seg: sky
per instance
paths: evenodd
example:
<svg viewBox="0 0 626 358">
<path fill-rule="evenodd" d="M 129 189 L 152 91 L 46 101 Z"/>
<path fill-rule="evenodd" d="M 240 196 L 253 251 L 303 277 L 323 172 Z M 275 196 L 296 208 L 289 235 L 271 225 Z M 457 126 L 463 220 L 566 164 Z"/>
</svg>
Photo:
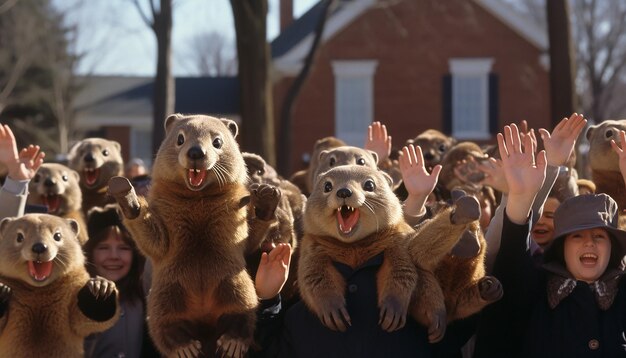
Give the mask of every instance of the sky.
<svg viewBox="0 0 626 358">
<path fill-rule="evenodd" d="M 154 76 L 156 61 L 156 40 L 152 31 L 143 21 L 131 0 L 53 0 L 54 7 L 64 13 L 67 25 L 76 26 L 78 30 L 75 42 L 75 52 L 83 55 L 77 70 L 80 74 Z M 173 71 L 175 76 L 192 76 L 199 75 L 191 60 L 193 41 L 194 36 L 199 33 L 215 31 L 222 33 L 234 45 L 235 34 L 231 8 L 229 0 L 173 0 L 174 13 L 172 41 L 173 49 Z M 269 0 L 268 27 L 268 41 L 277 36 L 279 27 L 278 10 L 279 0 Z M 317 0 L 294 0 L 294 16 L 298 17 L 315 4 Z M 148 0 L 139 0 L 148 14 Z"/>
</svg>

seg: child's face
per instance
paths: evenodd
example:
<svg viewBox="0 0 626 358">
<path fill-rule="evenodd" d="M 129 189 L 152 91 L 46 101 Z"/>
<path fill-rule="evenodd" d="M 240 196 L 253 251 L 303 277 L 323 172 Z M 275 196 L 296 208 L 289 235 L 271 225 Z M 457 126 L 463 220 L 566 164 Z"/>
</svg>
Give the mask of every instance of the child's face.
<svg viewBox="0 0 626 358">
<path fill-rule="evenodd" d="M 554 213 L 560 204 L 559 200 L 555 198 L 548 198 L 545 203 L 541 217 L 539 219 L 533 227 L 531 233 L 531 238 L 539 245 L 544 249 L 552 242 L 554 233 L 554 226 L 553 221 Z"/>
<path fill-rule="evenodd" d="M 93 263 L 96 269 L 98 275 L 115 282 L 125 277 L 129 272 L 132 263 L 133 255 L 132 248 L 127 244 L 123 240 L 115 230 L 110 230 L 107 238 L 96 245 L 93 252 Z"/>
<path fill-rule="evenodd" d="M 564 242 L 564 254 L 567 270 L 573 275 L 575 279 L 590 283 L 596 281 L 605 271 L 609 262 L 611 251 L 611 243 L 609 235 L 605 229 L 598 228 L 577 231 L 567 235 Z"/>
</svg>

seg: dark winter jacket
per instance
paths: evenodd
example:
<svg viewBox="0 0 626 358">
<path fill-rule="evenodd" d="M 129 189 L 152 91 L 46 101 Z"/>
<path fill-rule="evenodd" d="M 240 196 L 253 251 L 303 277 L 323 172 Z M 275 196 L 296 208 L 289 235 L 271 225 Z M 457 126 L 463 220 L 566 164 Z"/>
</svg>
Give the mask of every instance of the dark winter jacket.
<svg viewBox="0 0 626 358">
<path fill-rule="evenodd" d="M 409 317 L 406 326 L 399 330 L 391 333 L 386 332 L 378 325 L 379 311 L 377 303 L 376 274 L 383 261 L 383 255 L 379 254 L 354 270 L 348 266 L 340 263 L 334 263 L 335 267 L 342 275 L 346 281 L 346 299 L 347 309 L 353 324 L 344 332 L 335 332 L 322 325 L 320 321 L 306 306 L 302 301 L 297 303 L 288 310 L 286 314 L 282 340 L 280 356 L 285 358 L 320 357 L 356 358 L 363 357 L 383 357 L 387 358 L 416 357 L 431 357 L 431 350 L 427 338 L 426 330 Z"/>
<path fill-rule="evenodd" d="M 554 357 L 626 357 L 626 282 L 620 272 L 608 269 L 604 276 L 599 279 L 600 284 L 590 284 L 572 279 L 564 268 L 548 263 L 542 267 L 535 266 L 530 255 L 529 247 L 528 224 L 517 225 L 509 221 L 505 214 L 501 245 L 494 268 L 494 274 L 503 285 L 504 295 L 502 300 L 485 308 L 481 314 L 474 357 Z M 606 305 L 606 298 L 610 291 L 616 293 L 611 304 Z M 602 309 L 602 301 L 606 307 Z"/>
</svg>

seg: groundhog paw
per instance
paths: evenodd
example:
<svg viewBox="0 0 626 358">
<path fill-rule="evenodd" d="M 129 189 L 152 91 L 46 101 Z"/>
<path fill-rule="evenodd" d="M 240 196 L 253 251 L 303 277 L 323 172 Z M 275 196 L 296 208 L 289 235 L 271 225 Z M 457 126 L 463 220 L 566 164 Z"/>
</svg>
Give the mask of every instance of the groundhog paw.
<svg viewBox="0 0 626 358">
<path fill-rule="evenodd" d="M 489 302 L 494 302 L 500 299 L 503 295 L 503 291 L 501 283 L 494 277 L 490 276 L 485 276 L 478 281 L 478 286 L 481 298 Z"/>
<path fill-rule="evenodd" d="M 319 317 L 323 325 L 332 330 L 344 332 L 347 328 L 347 326 L 351 326 L 351 320 L 346 308 L 344 299 L 343 298 L 339 299 L 333 300 L 328 300 L 326 304 L 322 305 L 321 310 Z"/>
<path fill-rule="evenodd" d="M 243 339 L 239 339 L 228 336 L 230 335 L 223 334 L 217 341 L 217 348 L 216 352 L 219 357 L 230 358 L 241 358 L 245 356 L 249 347 L 249 343 Z"/>
<path fill-rule="evenodd" d="M 108 280 L 100 277 L 96 277 L 90 279 L 87 284 L 89 290 L 94 297 L 94 298 L 99 299 L 106 300 L 112 293 L 116 291 L 116 287 L 114 282 Z"/>
<path fill-rule="evenodd" d="M 191 340 L 187 345 L 180 347 L 175 350 L 171 356 L 177 358 L 191 358 L 200 356 L 201 352 L 201 348 L 202 346 L 200 341 L 196 340 Z"/>
<path fill-rule="evenodd" d="M 5 305 L 3 304 L 7 303 L 11 296 L 11 288 L 8 286 L 2 283 L 0 283 L 0 305 Z"/>
<path fill-rule="evenodd" d="M 280 189 L 274 186 L 267 184 L 259 184 L 255 183 L 250 186 L 251 198 L 251 204 L 254 208 L 256 217 L 262 220 L 267 221 L 273 219 L 275 216 L 275 211 L 282 195 Z"/>
<path fill-rule="evenodd" d="M 469 223 L 476 220 L 480 218 L 480 205 L 477 199 L 472 196 L 464 196 L 455 201 L 455 208 L 450 218 L 452 223 L 461 225 Z"/>
<path fill-rule="evenodd" d="M 431 322 L 428 328 L 428 338 L 430 343 L 435 343 L 441 341 L 445 335 L 446 327 L 446 312 L 435 312 L 432 317 Z"/>
<path fill-rule="evenodd" d="M 134 219 L 139 215 L 140 209 L 138 198 L 132 185 L 128 179 L 124 177 L 117 176 L 110 179 L 108 185 L 107 193 L 113 197 L 119 205 L 125 217 L 129 219 Z"/>
<path fill-rule="evenodd" d="M 407 313 L 407 304 L 402 304 L 401 300 L 395 297 L 390 296 L 382 300 L 384 301 L 380 305 L 379 325 L 387 332 L 392 332 L 405 326 Z"/>
<path fill-rule="evenodd" d="M 479 254 L 480 250 L 480 243 L 476 232 L 471 230 L 465 230 L 460 239 L 456 245 L 452 248 L 451 254 L 457 257 L 462 258 L 471 258 L 475 257 Z"/>
</svg>

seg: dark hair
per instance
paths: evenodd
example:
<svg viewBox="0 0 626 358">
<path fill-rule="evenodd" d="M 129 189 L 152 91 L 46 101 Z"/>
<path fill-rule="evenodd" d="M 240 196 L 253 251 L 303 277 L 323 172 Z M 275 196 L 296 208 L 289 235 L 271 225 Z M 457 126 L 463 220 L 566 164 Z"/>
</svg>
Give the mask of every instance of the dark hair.
<svg viewBox="0 0 626 358">
<path fill-rule="evenodd" d="M 90 212 L 89 215 L 88 225 L 89 239 L 85 244 L 83 248 L 86 258 L 86 269 L 92 277 L 97 275 L 96 269 L 93 263 L 93 256 L 94 250 L 99 243 L 107 239 L 113 229 L 119 236 L 132 250 L 132 259 L 131 266 L 127 275 L 123 278 L 115 282 L 120 294 L 120 300 L 134 300 L 138 299 L 145 303 L 145 296 L 142 283 L 142 276 L 145 262 L 145 258 L 139 251 L 135 243 L 130 234 L 120 221 L 115 207 L 111 207 L 109 210 Z"/>
<path fill-rule="evenodd" d="M 564 256 L 564 247 L 565 237 L 560 237 L 562 238 L 555 239 L 549 248 L 546 252 L 544 258 L 544 262 L 555 262 L 565 267 L 566 267 Z M 611 249 L 610 258 L 606 269 L 611 268 L 619 269 L 620 265 L 621 265 L 623 248 L 618 240 L 614 236 L 614 235 L 607 231 L 610 239 L 611 245 Z"/>
</svg>

